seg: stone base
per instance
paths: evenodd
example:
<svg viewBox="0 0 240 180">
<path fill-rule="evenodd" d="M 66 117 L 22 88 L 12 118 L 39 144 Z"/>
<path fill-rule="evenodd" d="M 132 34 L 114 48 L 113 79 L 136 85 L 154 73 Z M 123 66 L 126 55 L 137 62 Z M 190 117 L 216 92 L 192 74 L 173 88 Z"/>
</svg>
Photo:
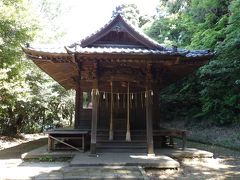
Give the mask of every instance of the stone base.
<svg viewBox="0 0 240 180">
<path fill-rule="evenodd" d="M 91 143 L 90 148 L 90 153 L 92 154 L 96 154 L 96 143 Z"/>
<path fill-rule="evenodd" d="M 72 160 L 70 163 L 70 166 L 134 166 L 153 167 L 161 168 L 165 169 L 170 168 L 172 169 L 179 168 L 180 164 L 178 162 L 171 158 L 167 156 L 161 155 L 149 156 L 145 154 L 139 153 L 105 153 L 99 154 L 99 157 L 94 158 L 82 153 L 78 153 Z"/>
</svg>

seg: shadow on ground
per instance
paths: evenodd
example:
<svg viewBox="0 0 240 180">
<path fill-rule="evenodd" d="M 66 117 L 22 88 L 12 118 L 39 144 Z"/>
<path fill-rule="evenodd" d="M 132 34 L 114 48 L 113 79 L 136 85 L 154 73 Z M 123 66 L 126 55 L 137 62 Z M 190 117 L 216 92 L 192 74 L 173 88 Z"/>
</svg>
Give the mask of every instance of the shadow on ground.
<svg viewBox="0 0 240 180">
<path fill-rule="evenodd" d="M 21 158 L 21 154 L 25 153 L 42 146 L 46 144 L 47 144 L 47 138 L 43 138 L 36 140 L 27 142 L 10 148 L 6 148 L 6 149 L 0 151 L 0 159 L 19 159 Z"/>
</svg>

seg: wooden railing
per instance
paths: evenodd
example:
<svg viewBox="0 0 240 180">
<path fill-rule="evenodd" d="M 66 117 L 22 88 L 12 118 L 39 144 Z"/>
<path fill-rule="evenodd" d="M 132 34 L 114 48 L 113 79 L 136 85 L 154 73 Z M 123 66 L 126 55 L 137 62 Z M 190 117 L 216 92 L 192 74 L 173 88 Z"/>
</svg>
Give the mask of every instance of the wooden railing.
<svg viewBox="0 0 240 180">
<path fill-rule="evenodd" d="M 182 140 L 182 150 L 184 150 L 186 146 L 187 136 L 190 132 L 186 130 L 174 129 L 160 128 L 162 129 L 153 131 L 153 136 L 156 137 L 169 137 L 170 139 L 170 145 L 171 145 L 175 144 L 173 142 L 173 137 L 181 138 Z"/>
<path fill-rule="evenodd" d="M 56 142 L 57 142 L 77 151 L 84 152 L 86 148 L 86 139 L 89 138 L 89 131 L 80 130 L 74 129 L 76 130 L 62 129 L 54 129 L 56 130 L 52 130 L 44 132 L 44 133 L 48 134 L 48 151 L 50 151 L 58 149 L 57 147 L 56 149 Z M 67 140 L 73 140 L 73 139 L 81 142 L 80 146 L 78 146 L 78 147 L 67 142 Z"/>
</svg>

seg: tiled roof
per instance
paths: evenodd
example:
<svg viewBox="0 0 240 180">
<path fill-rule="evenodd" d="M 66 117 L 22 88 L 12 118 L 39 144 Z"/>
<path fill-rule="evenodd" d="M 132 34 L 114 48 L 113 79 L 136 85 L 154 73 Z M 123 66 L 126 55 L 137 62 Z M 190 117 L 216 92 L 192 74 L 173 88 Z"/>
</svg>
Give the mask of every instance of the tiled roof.
<svg viewBox="0 0 240 180">
<path fill-rule="evenodd" d="M 170 49 L 162 50 L 156 50 L 137 48 L 128 48 L 108 47 L 86 47 L 84 48 L 78 45 L 73 48 L 66 48 L 70 53 L 74 53 L 75 52 L 85 54 L 126 54 L 145 55 L 149 54 L 158 55 L 169 55 L 178 56 L 192 57 L 209 56 L 214 54 L 212 53 L 207 50 L 196 50 L 192 51 L 186 50 L 181 49 L 177 51 L 176 52 L 169 48 Z"/>
<path fill-rule="evenodd" d="M 161 50 L 165 49 L 165 47 L 145 34 L 139 27 L 135 26 L 129 21 L 119 14 L 115 17 L 114 17 L 107 23 L 96 31 L 91 34 L 80 41 L 80 43 L 75 43 L 81 45 L 83 48 L 83 43 L 92 37 L 98 34 L 102 31 L 109 26 L 110 26 L 111 22 L 112 24 L 114 20 L 118 18 L 118 19 L 123 20 L 123 22 L 127 24 L 127 25 L 133 32 L 142 37 L 147 41 L 157 48 L 157 49 L 161 49 Z M 74 44 L 69 47 L 72 47 L 76 44 Z"/>
<path fill-rule="evenodd" d="M 176 48 L 169 48 L 165 47 L 149 37 L 143 33 L 141 29 L 132 25 L 129 21 L 123 18 L 123 17 L 119 15 L 112 19 L 100 29 L 84 39 L 69 46 L 53 45 L 35 45 L 27 46 L 28 51 L 34 51 L 37 53 L 41 53 L 68 54 L 72 54 L 76 52 L 83 54 L 120 54 L 141 55 L 159 55 L 180 56 L 190 58 L 198 57 L 211 56 L 215 54 L 207 50 L 188 50 Z M 147 43 L 147 47 L 137 47 L 135 46 L 131 47 L 127 45 L 109 44 L 103 44 L 97 47 L 91 46 L 83 46 L 82 42 L 86 45 L 90 42 L 92 42 L 98 38 L 98 35 L 102 36 L 105 30 L 107 33 L 109 29 L 105 29 L 109 26 L 111 27 L 118 22 L 126 23 L 125 25 L 132 34 L 134 34 L 137 39 L 143 39 L 143 43 Z"/>
<path fill-rule="evenodd" d="M 174 51 L 170 48 L 163 50 L 156 50 L 140 48 L 130 48 L 110 47 L 86 47 L 84 48 L 79 45 L 75 45 L 77 46 L 71 48 L 69 47 L 63 47 L 40 45 L 34 45 L 36 46 L 31 46 L 27 48 L 27 49 L 31 51 L 35 51 L 44 53 L 48 53 L 63 54 L 78 52 L 76 53 L 89 54 L 120 54 L 141 55 L 149 55 L 147 54 L 157 55 L 184 56 L 189 58 L 194 57 L 209 56 L 213 55 L 213 53 L 208 51 L 209 50 L 190 50 L 192 51 L 182 49 L 178 49 L 178 51 Z"/>
<path fill-rule="evenodd" d="M 206 56 L 210 56 L 214 55 L 214 52 L 210 52 L 209 50 L 193 50 L 189 51 L 186 55 L 186 57 L 195 57 Z"/>
<path fill-rule="evenodd" d="M 110 54 L 114 53 L 119 54 L 168 54 L 172 52 L 168 51 L 164 51 L 141 48 L 130 48 L 112 47 L 84 47 L 84 48 L 80 46 L 77 46 L 73 48 L 66 48 L 71 52 L 76 52 L 86 54 L 94 54 L 92 53 L 101 54 Z"/>
<path fill-rule="evenodd" d="M 41 52 L 50 53 L 60 53 L 58 54 L 66 53 L 66 48 L 65 50 L 64 46 L 54 45 L 49 45 L 43 44 L 45 45 L 39 44 L 33 44 L 32 46 L 32 44 L 26 47 L 29 50 L 37 51 Z"/>
</svg>

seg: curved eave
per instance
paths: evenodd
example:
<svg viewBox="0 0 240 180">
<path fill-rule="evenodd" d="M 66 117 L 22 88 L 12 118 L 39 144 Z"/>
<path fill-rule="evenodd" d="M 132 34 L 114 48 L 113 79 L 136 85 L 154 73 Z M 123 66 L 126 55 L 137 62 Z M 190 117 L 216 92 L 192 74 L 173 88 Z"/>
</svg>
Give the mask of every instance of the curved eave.
<svg viewBox="0 0 240 180">
<path fill-rule="evenodd" d="M 66 47 L 68 53 L 73 54 L 83 59 L 100 59 L 103 61 L 109 61 L 110 58 L 112 62 L 116 61 L 118 62 L 127 61 L 127 59 L 134 60 L 134 59 L 139 62 L 149 62 L 149 60 L 153 60 L 155 62 L 160 62 L 164 61 L 165 62 L 169 61 L 169 64 L 173 64 L 173 62 L 179 64 L 194 64 L 198 63 L 200 64 L 204 64 L 210 60 L 213 56 L 213 54 L 212 53 L 204 54 L 195 54 L 192 56 L 187 56 L 188 51 L 176 52 L 168 51 L 150 50 L 144 49 L 146 50 L 138 49 L 132 49 L 110 48 L 81 48 L 83 47 L 75 48 L 70 48 Z"/>
<path fill-rule="evenodd" d="M 31 59 L 40 69 L 46 73 L 63 87 L 68 90 L 69 89 L 75 88 L 75 83 L 73 78 L 78 77 L 78 69 L 77 65 L 73 62 L 72 56 L 66 53 L 52 53 L 40 51 L 33 50 L 31 49 L 23 48 L 23 50 L 26 54 L 27 58 Z"/>
<path fill-rule="evenodd" d="M 43 51 L 35 49 L 30 48 L 26 48 L 22 47 L 23 50 L 27 56 L 28 57 L 35 60 L 50 60 L 58 62 L 72 62 L 74 61 L 74 57 L 71 55 L 67 53 L 50 52 Z"/>
</svg>

